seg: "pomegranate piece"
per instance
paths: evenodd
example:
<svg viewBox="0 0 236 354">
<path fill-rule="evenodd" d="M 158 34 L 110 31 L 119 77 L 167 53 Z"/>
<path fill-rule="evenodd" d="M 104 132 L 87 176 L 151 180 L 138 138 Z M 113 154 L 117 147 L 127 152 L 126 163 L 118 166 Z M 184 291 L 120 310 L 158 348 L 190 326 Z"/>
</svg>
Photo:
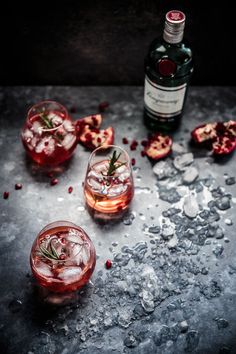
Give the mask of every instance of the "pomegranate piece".
<svg viewBox="0 0 236 354">
<path fill-rule="evenodd" d="M 123 144 L 128 144 L 129 142 L 127 138 L 125 136 L 122 140 Z"/>
<path fill-rule="evenodd" d="M 75 121 L 75 126 L 77 133 L 77 135 L 80 135 L 83 131 L 83 130 L 87 124 L 89 126 L 92 128 L 98 128 L 101 126 L 102 120 L 102 116 L 99 114 L 95 114 L 97 115 L 92 115 L 81 118 Z"/>
<path fill-rule="evenodd" d="M 159 133 L 157 133 L 150 137 L 146 147 L 145 147 L 144 151 L 146 155 L 150 158 L 154 160 L 158 160 L 168 155 L 171 151 L 172 144 L 172 140 L 169 136 L 165 136 Z"/>
<path fill-rule="evenodd" d="M 71 185 L 68 189 L 68 193 L 71 194 L 73 190 L 73 187 Z"/>
<path fill-rule="evenodd" d="M 236 136 L 236 121 L 231 120 L 229 121 L 224 123 L 224 125 L 229 133 L 231 133 L 235 138 Z"/>
<path fill-rule="evenodd" d="M 3 194 L 3 198 L 6 199 L 10 198 L 9 197 L 9 192 L 5 191 Z"/>
<path fill-rule="evenodd" d="M 217 135 L 216 129 L 217 123 L 206 123 L 208 124 L 201 125 L 195 128 L 191 133 L 191 135 L 194 141 L 198 143 L 201 143 L 212 139 L 216 137 Z"/>
<path fill-rule="evenodd" d="M 22 184 L 18 183 L 16 183 L 15 186 L 15 190 L 19 190 L 22 189 Z"/>
<path fill-rule="evenodd" d="M 83 130 L 82 134 L 79 137 L 79 141 L 86 147 L 91 150 L 93 150 L 98 147 L 103 146 L 104 148 L 109 145 L 112 145 L 114 142 L 114 129 L 111 127 L 106 128 L 108 129 L 101 130 L 94 128 L 91 129 L 89 125 L 86 125 Z"/>
<path fill-rule="evenodd" d="M 98 107 L 99 112 L 104 112 L 109 106 L 109 102 L 105 101 L 103 102 L 101 102 Z"/>
<path fill-rule="evenodd" d="M 231 153 L 236 147 L 236 138 L 231 136 L 227 136 L 223 135 L 225 136 L 218 136 L 213 143 L 212 146 L 214 154 L 219 155 L 223 155 Z"/>
<path fill-rule="evenodd" d="M 57 184 L 58 184 L 59 180 L 56 178 L 52 178 L 50 182 L 51 186 L 53 186 Z"/>
<path fill-rule="evenodd" d="M 112 262 L 109 258 L 105 263 L 106 268 L 109 269 L 112 267 Z"/>
</svg>

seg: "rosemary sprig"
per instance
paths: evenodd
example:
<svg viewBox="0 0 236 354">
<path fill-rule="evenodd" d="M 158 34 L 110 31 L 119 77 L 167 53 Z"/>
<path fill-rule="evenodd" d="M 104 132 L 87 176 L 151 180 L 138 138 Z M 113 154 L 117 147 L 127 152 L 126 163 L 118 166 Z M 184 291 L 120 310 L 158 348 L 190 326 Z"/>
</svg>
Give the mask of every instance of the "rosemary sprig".
<svg viewBox="0 0 236 354">
<path fill-rule="evenodd" d="M 54 128 L 53 124 L 48 118 L 47 114 L 46 113 L 42 113 L 41 112 L 40 117 L 45 125 L 45 128 L 52 129 Z"/>
<path fill-rule="evenodd" d="M 54 260 L 58 260 L 60 259 L 58 254 L 55 248 L 52 244 L 52 242 L 50 242 L 47 248 L 43 246 L 39 246 L 39 249 L 42 254 L 42 255 L 46 257 Z"/>
<path fill-rule="evenodd" d="M 117 152 L 115 149 L 114 151 L 111 157 L 110 156 L 109 164 L 107 172 L 107 176 L 112 176 L 117 169 L 122 166 L 126 164 L 124 163 L 117 164 L 118 161 L 121 154 L 120 152 L 117 156 Z"/>
</svg>

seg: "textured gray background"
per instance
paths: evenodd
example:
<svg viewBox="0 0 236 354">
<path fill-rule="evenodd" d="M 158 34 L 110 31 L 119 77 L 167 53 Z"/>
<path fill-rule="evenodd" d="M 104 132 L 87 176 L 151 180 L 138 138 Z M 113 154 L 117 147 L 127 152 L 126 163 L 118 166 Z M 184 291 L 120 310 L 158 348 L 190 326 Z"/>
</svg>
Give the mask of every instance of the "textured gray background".
<svg viewBox="0 0 236 354">
<path fill-rule="evenodd" d="M 104 115 L 103 127 L 111 125 L 115 128 L 117 145 L 122 144 L 122 137 L 141 139 L 146 138 L 147 132 L 142 123 L 143 88 L 139 87 L 9 87 L 0 89 L 0 122 L 1 174 L 0 178 L 1 192 L 10 191 L 9 200 L 0 199 L 0 253 L 1 257 L 0 278 L 0 340 L 2 353 L 49 353 L 62 354 L 81 353 L 85 354 L 100 353 L 186 353 L 236 353 L 236 296 L 235 185 L 225 185 L 225 174 L 235 176 L 236 168 L 234 155 L 216 162 L 207 151 L 193 148 L 189 145 L 190 131 L 197 125 L 203 122 L 234 118 L 236 113 L 236 88 L 194 88 L 190 89 L 182 126 L 173 136 L 175 142 L 182 144 L 184 149 L 193 152 L 200 179 L 211 176 L 214 187 L 221 186 L 232 195 L 231 208 L 225 211 L 219 211 L 220 217 L 219 223 L 224 230 L 225 238 L 217 240 L 213 237 L 210 242 L 195 246 L 189 254 L 183 247 L 171 252 L 166 242 L 158 235 L 147 232 L 148 227 L 160 224 L 162 212 L 174 206 L 158 198 L 158 190 L 150 162 L 140 156 L 140 147 L 129 155 L 136 158 L 134 177 L 136 191 L 131 210 L 135 216 L 132 225 L 125 225 L 124 221 L 102 226 L 94 222 L 85 209 L 81 185 L 90 153 L 79 145 L 72 160 L 56 172 L 60 183 L 51 188 L 48 178 L 42 170 L 30 162 L 25 156 L 19 135 L 28 107 L 45 98 L 55 99 L 69 108 L 75 105 L 78 113 L 72 116 L 78 117 L 97 112 L 98 103 L 107 99 L 111 105 Z M 48 223 L 60 219 L 70 220 L 84 228 L 94 242 L 98 256 L 97 265 L 91 282 L 79 296 L 79 301 L 72 305 L 60 308 L 44 307 L 38 303 L 34 282 L 30 274 L 29 255 L 32 243 L 39 231 Z M 145 312 L 141 306 L 139 289 L 146 281 L 139 277 L 147 265 L 152 266 L 159 281 L 157 291 L 162 293 L 151 312 Z M 138 261 L 133 258 L 126 265 L 121 262 L 125 253 L 120 249 L 125 245 L 131 248 L 141 241 L 146 245 L 147 254 Z M 184 320 L 188 322 L 188 333 L 175 333 L 178 323 Z M 213 252 L 218 243 L 225 247 L 222 255 L 217 258 Z M 113 268 L 109 271 L 103 267 L 107 258 L 115 259 Z M 128 286 L 126 282 L 135 275 L 137 282 L 133 295 L 128 294 L 136 280 Z M 218 328 L 216 318 L 225 319 L 226 328 Z M 18 182 L 23 184 L 23 190 L 15 191 L 13 185 Z M 200 192 L 198 202 L 204 206 L 205 198 Z M 234 224 L 230 226 L 225 224 L 225 218 L 231 218 Z M 71 185 L 75 188 L 71 196 L 66 189 Z M 182 192 L 177 180 L 172 185 Z M 130 346 L 130 340 L 133 334 L 136 339 Z"/>
</svg>

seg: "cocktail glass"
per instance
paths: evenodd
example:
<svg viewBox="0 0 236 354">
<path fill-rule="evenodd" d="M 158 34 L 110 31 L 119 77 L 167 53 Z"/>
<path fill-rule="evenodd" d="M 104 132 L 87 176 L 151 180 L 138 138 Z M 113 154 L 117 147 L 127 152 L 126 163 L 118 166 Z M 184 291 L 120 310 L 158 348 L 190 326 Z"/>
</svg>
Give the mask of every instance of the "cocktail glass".
<svg viewBox="0 0 236 354">
<path fill-rule="evenodd" d="M 84 185 L 84 193 L 85 199 L 89 212 L 94 216 L 103 219 L 107 219 L 118 218 L 123 215 L 129 206 L 134 194 L 134 186 L 130 161 L 128 153 L 118 146 L 111 145 L 105 148 L 100 147 L 93 151 L 89 159 Z"/>
<path fill-rule="evenodd" d="M 67 160 L 72 156 L 77 144 L 76 132 L 72 121 L 65 107 L 54 101 L 43 101 L 33 106 L 28 112 L 27 118 L 21 133 L 22 142 L 28 155 L 36 162 L 41 165 L 48 166 L 55 166 Z"/>
<path fill-rule="evenodd" d="M 58 221 L 47 225 L 46 227 L 41 230 L 34 242 L 31 250 L 30 261 L 32 272 L 39 285 L 50 292 L 57 293 L 73 292 L 79 289 L 89 281 L 95 267 L 96 261 L 96 253 L 93 243 L 83 229 L 68 221 Z"/>
</svg>

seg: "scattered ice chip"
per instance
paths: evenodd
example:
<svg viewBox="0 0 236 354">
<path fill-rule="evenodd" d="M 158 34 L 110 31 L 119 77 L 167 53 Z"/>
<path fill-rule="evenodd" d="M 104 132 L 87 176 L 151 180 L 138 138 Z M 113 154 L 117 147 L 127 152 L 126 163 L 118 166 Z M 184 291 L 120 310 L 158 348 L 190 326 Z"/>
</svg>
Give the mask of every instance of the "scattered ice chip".
<svg viewBox="0 0 236 354">
<path fill-rule="evenodd" d="M 145 289 L 143 289 L 141 295 L 141 302 L 142 306 L 146 312 L 150 312 L 149 313 L 154 311 L 154 299 L 153 294 L 149 291 Z"/>
<path fill-rule="evenodd" d="M 231 219 L 227 218 L 224 220 L 226 225 L 231 226 L 233 223 Z"/>
<path fill-rule="evenodd" d="M 76 209 L 79 211 L 84 211 L 85 209 L 85 207 L 84 206 L 80 206 Z"/>
<path fill-rule="evenodd" d="M 167 245 L 168 248 L 171 249 L 176 247 L 178 243 L 178 240 L 175 234 L 168 242 Z"/>
<path fill-rule="evenodd" d="M 223 210 L 229 209 L 231 205 L 230 204 L 230 198 L 228 196 L 224 196 L 219 198 L 216 200 L 216 206 L 218 209 Z"/>
<path fill-rule="evenodd" d="M 173 143 L 172 147 L 172 151 L 175 155 L 179 154 L 178 155 L 186 153 L 186 148 L 181 145 L 180 143 L 174 142 Z"/>
<path fill-rule="evenodd" d="M 167 240 L 171 238 L 174 234 L 175 229 L 174 228 L 172 225 L 168 225 L 164 224 L 163 226 L 161 236 L 162 234 L 163 239 Z"/>
<path fill-rule="evenodd" d="M 192 183 L 197 179 L 198 175 L 198 171 L 196 167 L 192 166 L 191 166 L 189 167 L 188 167 L 185 171 L 183 175 L 183 183 L 186 184 L 190 184 Z"/>
<path fill-rule="evenodd" d="M 228 177 L 225 181 L 226 185 L 232 185 L 236 183 L 235 178 L 236 177 Z"/>
<path fill-rule="evenodd" d="M 193 154 L 191 153 L 184 153 L 186 154 L 176 156 L 176 157 L 173 162 L 175 167 L 177 170 L 184 171 L 188 165 L 189 165 L 194 161 Z"/>
<path fill-rule="evenodd" d="M 191 194 L 192 195 L 190 195 L 184 199 L 184 202 L 183 207 L 185 215 L 190 218 L 195 218 L 197 215 L 199 211 L 199 207 L 196 199 L 195 196 Z"/>
<path fill-rule="evenodd" d="M 224 237 L 224 233 L 221 227 L 218 227 L 216 230 L 215 235 L 216 239 L 220 239 Z"/>
<path fill-rule="evenodd" d="M 186 333 L 188 329 L 188 324 L 186 320 L 182 321 L 179 323 L 179 328 L 181 333 Z"/>
<path fill-rule="evenodd" d="M 153 171 L 155 175 L 156 175 L 158 180 L 160 180 L 171 177 L 173 174 L 173 169 L 171 165 L 166 161 L 162 161 L 164 160 L 157 162 L 153 167 Z"/>
<path fill-rule="evenodd" d="M 74 134 L 68 133 L 70 134 L 66 134 L 64 138 L 61 142 L 61 145 L 67 150 L 68 150 L 72 147 L 76 140 L 76 136 Z"/>
<path fill-rule="evenodd" d="M 221 256 L 224 250 L 224 248 L 221 244 L 217 244 L 213 250 L 212 252 L 214 253 L 217 258 Z"/>
</svg>

